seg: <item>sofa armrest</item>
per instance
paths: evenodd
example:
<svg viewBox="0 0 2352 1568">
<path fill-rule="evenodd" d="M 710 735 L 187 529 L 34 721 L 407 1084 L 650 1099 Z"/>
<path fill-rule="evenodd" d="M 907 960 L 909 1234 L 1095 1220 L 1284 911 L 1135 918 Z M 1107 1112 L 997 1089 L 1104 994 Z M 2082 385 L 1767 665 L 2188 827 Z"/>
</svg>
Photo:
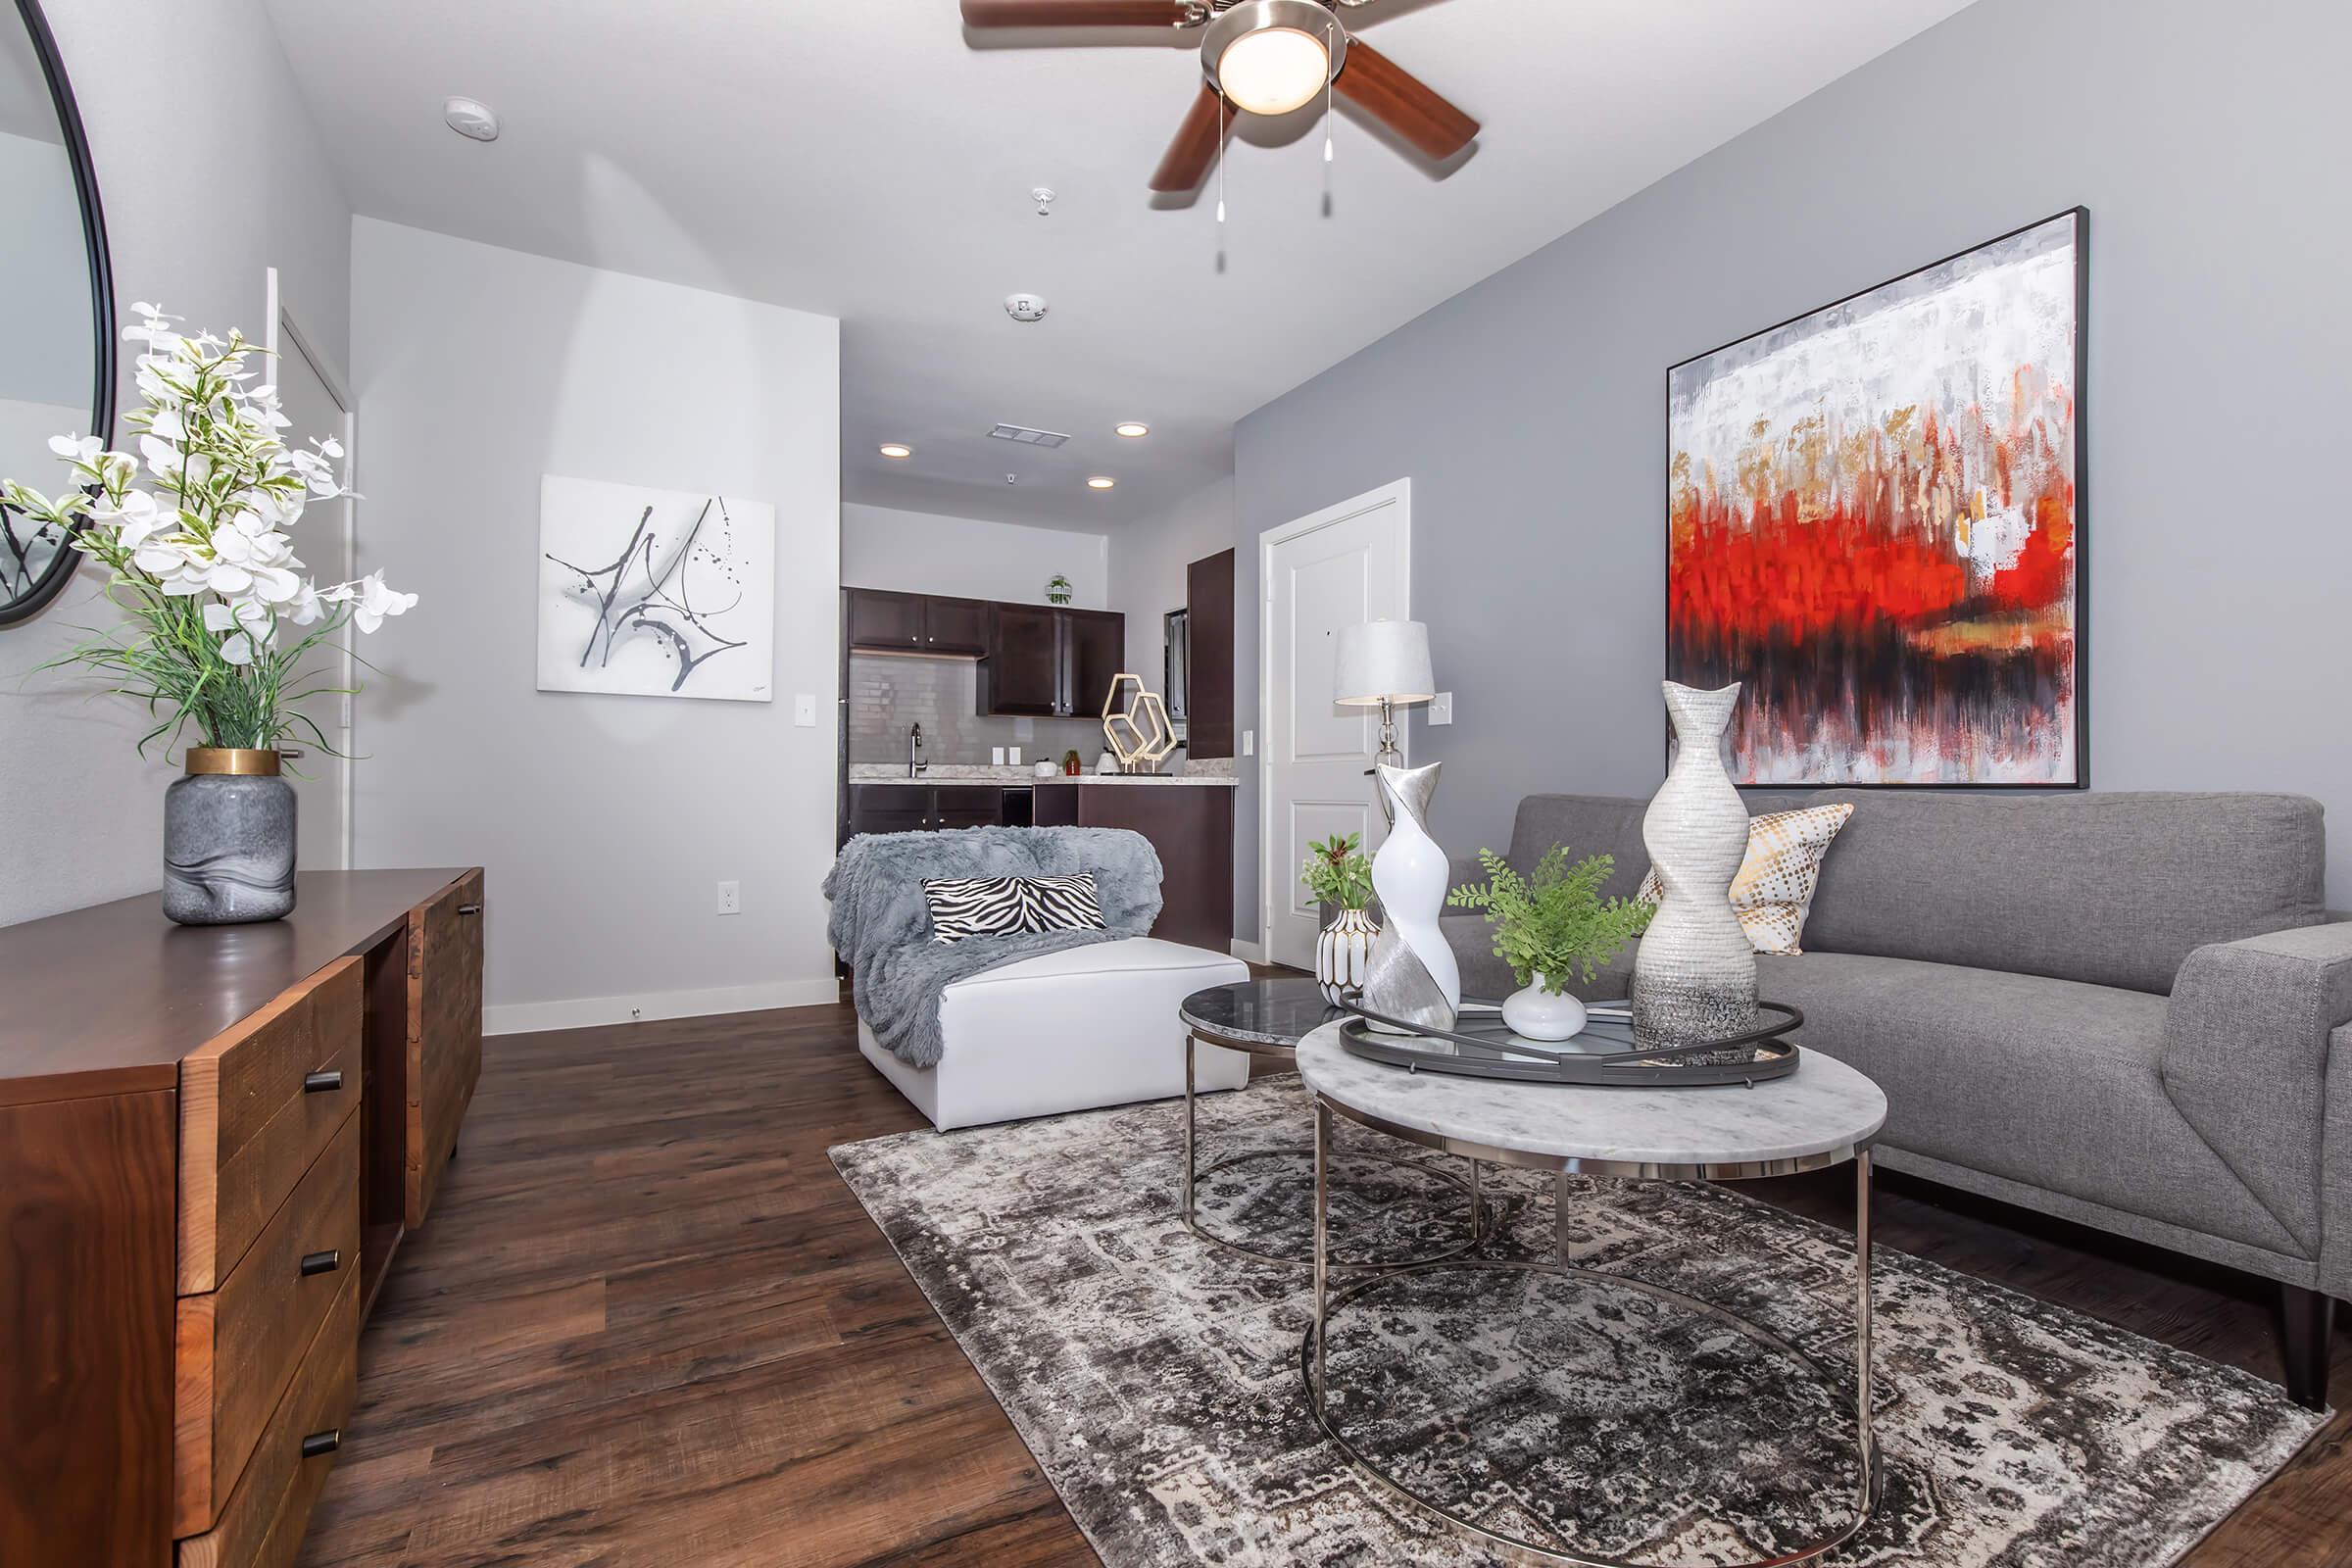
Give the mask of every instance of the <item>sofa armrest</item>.
<svg viewBox="0 0 2352 1568">
<path fill-rule="evenodd" d="M 2324 1244 L 2322 1183 L 2330 1163 L 2346 1167 L 2339 1180 L 2352 1183 L 2352 1128 L 2335 1123 L 2328 1111 L 2332 1036 L 2352 1019 L 2352 925 L 2337 923 L 2303 927 L 2193 950 L 2178 974 L 2169 1007 L 2159 1067 L 2164 1088 L 2181 1114 L 2291 1235 L 2318 1256 Z M 2352 1252 L 2352 1234 L 2345 1234 L 2335 1247 Z"/>
</svg>

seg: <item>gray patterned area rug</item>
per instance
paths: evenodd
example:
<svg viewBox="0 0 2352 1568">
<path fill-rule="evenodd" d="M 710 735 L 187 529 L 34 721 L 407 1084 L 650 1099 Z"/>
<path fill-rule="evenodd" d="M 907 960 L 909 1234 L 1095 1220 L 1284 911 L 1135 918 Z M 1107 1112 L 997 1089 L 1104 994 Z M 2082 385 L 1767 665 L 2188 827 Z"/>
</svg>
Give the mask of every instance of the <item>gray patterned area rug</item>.
<svg viewBox="0 0 2352 1568">
<path fill-rule="evenodd" d="M 1489 1167 L 1485 1182 L 1500 1216 L 1480 1267 L 1391 1275 L 1333 1315 L 1327 1372 L 1340 1430 L 1398 1479 L 1511 1537 L 1637 1563 L 1751 1561 L 1835 1533 L 1852 1486 L 1852 1238 L 1717 1187 L 1578 1179 L 1569 1185 L 1568 1259 L 1741 1312 L 1832 1372 L 1823 1374 L 1665 1297 L 1492 1264 L 1554 1256 L 1550 1179 Z M 924 1131 L 835 1147 L 834 1160 L 1001 1402 L 1081 1528 L 1109 1567 L 1197 1564 L 1483 1565 L 1500 1560 L 1468 1537 L 1429 1523 L 1347 1464 L 1304 1404 L 1299 1350 L 1312 1304 L 1309 1274 L 1222 1252 L 1186 1230 L 1177 1213 L 1182 1105 L 1173 1102 L 942 1135 Z M 2128 1568 L 2172 1562 L 2295 1453 L 2321 1424 L 2271 1384 L 1882 1247 L 1875 1253 L 1877 1432 L 1887 1472 L 1880 1512 L 1828 1562 Z M 1201 1184 L 1200 1222 L 1279 1252 L 1302 1243 L 1311 1209 L 1310 1108 L 1297 1077 L 1285 1074 L 1201 1101 L 1202 1165 L 1248 1155 Z M 1334 1145 L 1332 1246 L 1342 1255 L 1410 1256 L 1458 1242 L 1469 1215 L 1458 1187 L 1379 1158 L 1408 1148 L 1342 1121 Z M 1462 1161 L 1425 1153 L 1425 1166 L 1460 1173 Z"/>
</svg>

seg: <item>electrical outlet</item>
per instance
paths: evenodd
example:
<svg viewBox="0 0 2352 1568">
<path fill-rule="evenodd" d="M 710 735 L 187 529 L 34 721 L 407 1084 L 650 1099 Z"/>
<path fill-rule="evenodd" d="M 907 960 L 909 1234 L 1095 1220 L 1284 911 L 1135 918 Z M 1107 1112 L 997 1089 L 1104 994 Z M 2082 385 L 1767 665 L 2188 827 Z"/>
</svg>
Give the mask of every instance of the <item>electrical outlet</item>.
<svg viewBox="0 0 2352 1568">
<path fill-rule="evenodd" d="M 716 891 L 716 913 L 720 915 L 731 915 L 741 912 L 741 898 L 739 881 L 718 881 Z"/>
<path fill-rule="evenodd" d="M 812 694 L 796 694 L 795 699 L 794 723 L 800 727 L 813 727 L 816 722 L 816 697 Z"/>
<path fill-rule="evenodd" d="M 1427 711 L 1427 723 L 1433 726 L 1449 725 L 1452 721 L 1453 694 L 1446 692 L 1434 695 Z"/>
</svg>

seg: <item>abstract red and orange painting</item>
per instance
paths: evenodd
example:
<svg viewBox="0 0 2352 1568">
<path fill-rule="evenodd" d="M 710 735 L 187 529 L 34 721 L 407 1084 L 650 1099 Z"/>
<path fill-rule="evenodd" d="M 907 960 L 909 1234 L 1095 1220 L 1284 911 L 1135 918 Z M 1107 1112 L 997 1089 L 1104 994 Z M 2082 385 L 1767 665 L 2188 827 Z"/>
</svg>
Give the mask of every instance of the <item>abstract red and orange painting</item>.
<svg viewBox="0 0 2352 1568">
<path fill-rule="evenodd" d="M 1671 368 L 1667 673 L 1699 688 L 1744 683 L 1731 741 L 1736 781 L 1754 785 L 2079 786 L 2084 783 L 2080 423 L 2084 215 L 2077 209 Z"/>
</svg>

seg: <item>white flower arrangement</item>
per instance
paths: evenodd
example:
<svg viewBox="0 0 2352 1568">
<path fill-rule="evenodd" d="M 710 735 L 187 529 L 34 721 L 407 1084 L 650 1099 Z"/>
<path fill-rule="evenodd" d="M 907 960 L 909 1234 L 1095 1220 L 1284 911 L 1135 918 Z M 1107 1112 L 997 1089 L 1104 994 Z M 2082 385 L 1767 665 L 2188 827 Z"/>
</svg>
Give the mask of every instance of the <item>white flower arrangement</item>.
<svg viewBox="0 0 2352 1568">
<path fill-rule="evenodd" d="M 303 734 L 332 753 L 327 737 L 293 706 L 308 696 L 357 690 L 314 684 L 299 667 L 308 652 L 351 624 L 368 634 L 417 601 L 386 586 L 380 572 L 323 588 L 305 576 L 287 532 L 311 500 L 353 495 L 335 466 L 344 450 L 331 436 L 289 448 L 277 433 L 290 424 L 272 385 L 257 385 L 245 360 L 256 351 L 240 335 L 181 334 L 159 307 L 141 302 L 123 336 L 147 345 L 136 361 L 136 387 L 147 402 L 124 417 L 140 455 L 107 450 L 96 436 L 59 436 L 49 441 L 77 485 L 53 500 L 12 479 L 0 482 L 7 505 L 65 535 L 73 547 L 111 568 L 106 595 L 126 612 L 123 625 L 75 646 L 43 667 L 85 665 L 162 717 L 138 745 L 194 727 L 207 747 L 272 749 Z M 285 628 L 316 628 L 294 638 Z"/>
</svg>

